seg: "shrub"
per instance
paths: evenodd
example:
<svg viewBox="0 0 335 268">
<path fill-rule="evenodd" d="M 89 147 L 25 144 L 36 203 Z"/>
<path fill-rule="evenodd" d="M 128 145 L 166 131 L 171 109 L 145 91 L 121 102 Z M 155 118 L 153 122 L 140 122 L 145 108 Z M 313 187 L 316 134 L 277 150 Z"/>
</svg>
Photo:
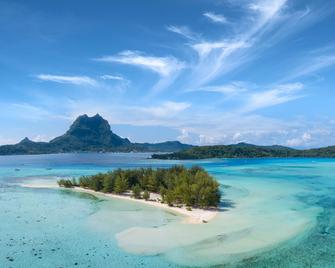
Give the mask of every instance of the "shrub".
<svg viewBox="0 0 335 268">
<path fill-rule="evenodd" d="M 143 194 L 143 200 L 144 198 L 147 202 L 148 201 L 150 197 L 150 194 L 146 189 Z"/>
<path fill-rule="evenodd" d="M 72 183 L 74 182 L 68 179 L 62 179 L 58 181 L 57 182 L 60 187 L 71 188 L 75 186 L 76 185 Z"/>
<path fill-rule="evenodd" d="M 132 187 L 132 196 L 137 199 L 140 199 L 141 197 L 141 191 L 142 191 L 141 187 L 137 184 L 136 185 Z"/>
</svg>

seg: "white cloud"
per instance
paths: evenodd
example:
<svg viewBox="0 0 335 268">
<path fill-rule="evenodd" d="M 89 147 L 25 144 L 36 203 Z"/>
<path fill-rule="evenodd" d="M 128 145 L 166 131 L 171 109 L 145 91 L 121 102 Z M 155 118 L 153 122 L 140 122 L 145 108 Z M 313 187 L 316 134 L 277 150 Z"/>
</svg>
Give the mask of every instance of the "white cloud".
<svg viewBox="0 0 335 268">
<path fill-rule="evenodd" d="M 100 78 L 104 80 L 114 80 L 123 81 L 126 79 L 122 76 L 118 75 L 112 75 L 104 74 L 106 75 L 101 75 Z"/>
<path fill-rule="evenodd" d="M 244 142 L 243 137 L 242 139 L 243 135 L 239 132 L 238 132 L 234 134 L 232 138 L 235 144 L 236 143 Z"/>
<path fill-rule="evenodd" d="M 298 77 L 310 75 L 315 73 L 323 69 L 328 68 L 334 65 L 335 65 L 335 54 L 329 54 L 327 55 L 316 56 L 314 57 L 305 59 L 305 62 L 301 64 L 302 65 L 292 71 L 292 74 L 286 79 L 293 79 Z"/>
<path fill-rule="evenodd" d="M 190 30 L 187 26 L 178 26 L 170 25 L 165 28 L 169 31 L 180 35 L 187 39 L 194 40 L 197 38 L 197 35 Z"/>
<path fill-rule="evenodd" d="M 97 84 L 96 80 L 93 79 L 87 76 L 68 76 L 58 75 L 44 74 L 40 74 L 36 76 L 39 79 L 45 81 L 49 81 L 64 84 L 70 84 L 84 86 L 96 86 Z"/>
<path fill-rule="evenodd" d="M 200 58 L 203 58 L 207 56 L 212 52 L 216 50 L 224 51 L 225 56 L 229 55 L 230 54 L 236 50 L 242 48 L 246 48 L 250 46 L 247 43 L 243 42 L 219 41 L 221 42 L 202 42 L 192 45 L 192 48 L 199 54 Z"/>
<path fill-rule="evenodd" d="M 298 138 L 294 138 L 287 140 L 286 145 L 289 146 L 293 147 L 308 146 L 310 141 L 312 140 L 312 135 L 310 133 L 306 132 L 299 137 Z"/>
<path fill-rule="evenodd" d="M 241 111 L 245 113 L 273 106 L 295 100 L 302 97 L 300 93 L 303 88 L 303 84 L 299 83 L 293 83 L 291 84 L 285 84 L 276 86 L 273 88 L 265 91 L 257 92 L 249 95 L 245 104 Z"/>
<path fill-rule="evenodd" d="M 250 3 L 248 7 L 249 7 L 250 10 L 259 12 L 261 16 L 265 19 L 271 18 L 277 14 L 279 10 L 281 10 L 285 4 L 286 4 L 287 0 L 257 0 L 257 1 Z"/>
<path fill-rule="evenodd" d="M 81 114 L 85 113 L 93 115 L 97 112 L 105 117 L 111 124 L 113 129 L 113 124 L 124 125 L 130 125 L 134 127 L 147 126 L 164 126 L 165 128 L 180 132 L 180 135 L 176 134 L 176 138 L 188 143 L 201 144 L 227 144 L 236 143 L 242 141 L 250 143 L 267 145 L 274 144 L 281 144 L 293 146 L 301 146 L 314 147 L 335 144 L 335 126 L 329 123 L 329 118 L 325 119 L 305 120 L 303 118 L 292 116 L 290 120 L 286 119 L 271 118 L 250 113 L 243 114 L 234 112 L 230 113 L 222 111 L 218 107 L 206 108 L 202 106 L 193 106 L 187 102 L 169 101 L 152 104 L 145 103 L 133 105 L 125 105 L 124 103 L 112 102 L 108 99 L 104 101 L 86 100 L 75 101 L 66 103 L 62 107 L 64 114 L 62 120 L 66 117 L 72 119 Z M 28 114 L 32 114 L 35 109 L 40 115 L 39 108 L 36 107 L 24 106 L 24 110 L 18 109 L 16 105 L 14 110 L 7 109 L 12 116 L 14 111 L 20 116 L 24 113 Z M 305 144 L 297 145 L 292 144 L 298 144 L 297 138 L 305 140 Z M 57 118 L 52 114 L 47 114 L 48 118 Z"/>
<path fill-rule="evenodd" d="M 148 56 L 144 54 L 137 51 L 131 51 L 127 50 L 129 51 L 124 51 L 114 56 L 106 56 L 96 59 L 98 61 L 114 63 L 112 62 L 136 66 L 145 69 L 149 70 L 158 74 L 163 77 L 168 76 L 183 68 L 184 68 L 184 64 L 173 57 L 160 57 Z"/>
<path fill-rule="evenodd" d="M 188 129 L 183 129 L 182 128 L 181 133 L 177 138 L 179 140 L 183 142 L 188 142 L 190 136 L 188 131 L 186 130 Z"/>
<path fill-rule="evenodd" d="M 200 134 L 198 138 L 198 142 L 196 142 L 200 145 L 211 145 L 218 144 L 218 139 L 212 136 L 208 136 L 203 134 Z"/>
<path fill-rule="evenodd" d="M 163 103 L 163 104 L 159 106 L 135 108 L 136 109 L 143 112 L 151 115 L 155 117 L 169 117 L 174 116 L 183 111 L 187 109 L 191 106 L 191 104 L 183 102 L 177 102 L 167 101 Z"/>
<path fill-rule="evenodd" d="M 222 14 L 217 14 L 213 12 L 206 12 L 202 15 L 204 16 L 210 20 L 211 21 L 215 23 L 224 24 L 228 22 L 225 16 L 221 15 Z"/>
<path fill-rule="evenodd" d="M 96 59 L 97 61 L 113 63 L 117 63 L 134 66 L 144 69 L 149 70 L 159 75 L 161 79 L 153 86 L 151 94 L 154 94 L 170 86 L 173 81 L 177 78 L 181 70 L 185 68 L 185 64 L 174 57 L 170 56 L 165 57 L 161 57 L 149 56 L 140 52 L 136 51 L 124 51 L 114 56 L 106 56 Z"/>
<path fill-rule="evenodd" d="M 259 41 L 265 38 L 265 34 L 271 35 L 275 33 L 274 29 L 278 28 L 276 23 L 280 13 L 284 6 L 285 6 L 286 0 L 260 0 L 258 1 L 253 1 L 248 8 L 253 10 L 252 11 L 241 24 L 239 32 L 230 38 L 207 41 L 202 40 L 199 42 L 191 44 L 191 46 L 197 53 L 199 58 L 198 63 L 194 65 L 192 74 L 189 80 L 191 85 L 194 87 L 201 87 L 207 83 L 225 74 L 234 70 L 258 54 L 260 49 L 255 46 Z"/>
<path fill-rule="evenodd" d="M 227 41 L 207 42 L 207 41 L 196 43 L 190 46 L 198 53 L 198 60 L 197 64 L 193 67 L 193 71 L 192 76 L 190 79 L 192 87 L 200 87 L 221 75 L 230 71 L 234 69 L 238 66 L 243 63 L 245 59 L 244 55 L 238 52 L 245 51 L 251 45 L 242 40 L 238 41 L 234 40 L 225 40 Z"/>
<path fill-rule="evenodd" d="M 243 82 L 237 81 L 235 81 L 228 84 L 223 85 L 209 86 L 199 88 L 190 90 L 187 90 L 187 92 L 198 91 L 203 91 L 207 92 L 220 93 L 226 95 L 235 95 L 243 93 L 248 91 L 247 85 Z"/>
</svg>

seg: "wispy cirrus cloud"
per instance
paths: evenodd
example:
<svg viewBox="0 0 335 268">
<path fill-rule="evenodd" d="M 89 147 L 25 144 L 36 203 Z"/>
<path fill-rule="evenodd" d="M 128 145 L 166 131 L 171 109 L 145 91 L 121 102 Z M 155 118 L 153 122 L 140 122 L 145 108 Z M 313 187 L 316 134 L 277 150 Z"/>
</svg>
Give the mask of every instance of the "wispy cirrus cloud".
<svg viewBox="0 0 335 268">
<path fill-rule="evenodd" d="M 100 78 L 104 80 L 111 80 L 124 81 L 126 80 L 123 76 L 119 75 L 114 75 L 104 74 L 106 75 L 101 75 Z"/>
<path fill-rule="evenodd" d="M 223 17 L 223 15 L 212 12 L 207 12 L 203 13 L 203 15 L 204 16 L 212 22 L 220 24 L 226 24 L 228 21 L 224 15 Z"/>
<path fill-rule="evenodd" d="M 260 86 L 258 85 L 240 81 L 236 81 L 228 84 L 212 86 L 208 86 L 200 88 L 189 90 L 184 91 L 187 92 L 193 92 L 197 91 L 210 92 L 219 94 L 223 94 L 224 96 L 233 97 L 241 104 L 235 109 L 233 109 L 235 114 L 236 113 L 242 114 L 254 112 L 259 110 L 282 104 L 288 102 L 301 98 L 306 96 L 301 93 L 304 88 L 303 84 L 298 82 L 296 83 L 281 84 L 266 86 Z"/>
<path fill-rule="evenodd" d="M 276 21 L 285 5 L 287 0 L 261 0 L 257 1 L 254 1 L 247 6 L 249 13 L 247 23 L 242 28 L 239 33 L 229 38 L 213 40 L 209 41 L 203 40 L 191 44 L 191 48 L 198 54 L 198 63 L 194 66 L 191 80 L 195 86 L 200 87 L 224 74 L 236 69 L 252 57 L 255 57 L 256 53 L 252 53 L 256 44 L 264 37 L 265 33 L 272 33 L 272 30 L 276 28 Z"/>
<path fill-rule="evenodd" d="M 230 41 L 226 40 L 228 41 L 207 42 L 206 41 L 193 44 L 193 45 L 190 46 L 198 53 L 200 58 L 204 58 L 209 55 L 209 54 L 215 50 L 217 50 L 226 51 L 226 55 L 228 55 L 233 52 L 237 49 L 244 48 L 248 47 L 248 44 L 244 42 L 234 42 Z"/>
<path fill-rule="evenodd" d="M 94 79 L 90 77 L 86 76 L 70 76 L 58 75 L 44 74 L 40 74 L 36 76 L 39 80 L 46 81 L 48 81 L 63 84 L 71 84 L 81 86 L 95 86 L 97 85 L 97 81 Z"/>
<path fill-rule="evenodd" d="M 170 56 L 171 57 L 161 57 L 149 56 L 145 54 L 138 51 L 131 51 L 127 50 L 119 53 L 119 54 L 112 56 L 106 56 L 96 59 L 97 61 L 113 63 L 117 63 L 134 66 L 149 70 L 158 74 L 161 76 L 168 76 L 177 70 L 184 68 L 184 64 L 178 60 L 174 57 Z"/>
<path fill-rule="evenodd" d="M 249 89 L 248 90 L 248 85 L 246 85 L 246 83 L 239 81 L 234 81 L 230 83 L 222 85 L 208 86 L 192 89 L 186 90 L 186 92 L 190 92 L 199 91 L 208 92 L 219 93 L 230 96 L 239 94 L 247 92 Z"/>
<path fill-rule="evenodd" d="M 152 89 L 152 93 L 156 93 L 168 87 L 177 77 L 180 71 L 185 68 L 185 64 L 174 57 L 170 56 L 162 57 L 152 56 L 142 53 L 138 51 L 131 51 L 127 50 L 119 53 L 119 54 L 111 56 L 106 56 L 94 59 L 101 62 L 116 63 L 128 65 L 148 70 L 157 74 L 160 76 L 160 80 L 156 83 Z"/>
<path fill-rule="evenodd" d="M 293 79 L 299 77 L 310 75 L 314 74 L 321 70 L 331 67 L 335 65 L 335 53 L 331 53 L 333 54 L 318 55 L 310 58 L 305 59 L 303 63 L 292 71 L 290 75 L 286 78 L 289 79 Z"/>
<path fill-rule="evenodd" d="M 248 6 L 248 8 L 253 11 L 260 13 L 261 16 L 266 20 L 272 17 L 281 9 L 282 9 L 285 4 L 286 4 L 287 0 L 257 0 L 253 2 L 251 2 Z"/>
<path fill-rule="evenodd" d="M 241 113 L 247 113 L 262 109 L 281 104 L 301 98 L 304 96 L 301 92 L 304 87 L 303 83 L 293 83 L 289 84 L 284 84 L 275 86 L 270 89 L 249 94 L 244 105 L 240 110 Z"/>
<path fill-rule="evenodd" d="M 249 43 L 243 40 L 224 40 L 222 41 L 217 41 L 211 42 L 205 41 L 194 44 L 190 46 L 196 51 L 198 56 L 198 60 L 197 64 L 193 67 L 191 76 L 190 80 L 193 87 L 201 87 L 221 75 L 230 71 L 234 69 L 245 61 L 245 55 L 242 54 L 246 49 L 250 47 Z"/>
<path fill-rule="evenodd" d="M 166 27 L 167 30 L 171 32 L 175 33 L 182 36 L 183 37 L 187 39 L 194 40 L 196 40 L 198 37 L 198 35 L 190 30 L 189 27 L 185 26 L 180 26 L 170 25 Z"/>
</svg>

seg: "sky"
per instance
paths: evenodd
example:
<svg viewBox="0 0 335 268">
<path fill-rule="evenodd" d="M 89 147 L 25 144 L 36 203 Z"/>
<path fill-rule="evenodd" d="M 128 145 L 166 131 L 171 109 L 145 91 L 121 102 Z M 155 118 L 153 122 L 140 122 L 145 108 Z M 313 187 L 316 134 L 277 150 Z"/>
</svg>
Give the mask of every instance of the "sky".
<svg viewBox="0 0 335 268">
<path fill-rule="evenodd" d="M 243 142 L 264 145 L 278 144 L 299 148 L 306 148 L 335 145 L 335 3 L 331 0 L 320 1 L 298 0 L 127 0 L 56 0 L 0 0 L 0 144 L 10 144 L 18 142 L 26 136 L 35 141 L 47 141 L 64 133 L 76 117 L 82 114 L 94 115 L 98 113 L 109 121 L 113 132 L 134 142 L 156 142 L 175 140 L 196 145 L 229 144 Z"/>
</svg>

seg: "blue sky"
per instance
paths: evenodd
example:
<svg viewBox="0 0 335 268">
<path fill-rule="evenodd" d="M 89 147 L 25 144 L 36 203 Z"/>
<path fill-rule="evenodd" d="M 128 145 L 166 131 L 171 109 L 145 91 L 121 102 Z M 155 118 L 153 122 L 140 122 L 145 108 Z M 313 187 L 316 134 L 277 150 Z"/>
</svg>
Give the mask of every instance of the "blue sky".
<svg viewBox="0 0 335 268">
<path fill-rule="evenodd" d="M 335 74 L 335 6 L 333 1 L 249 0 L 172 0 L 168 1 L 148 0 L 92 1 L 66 0 L 48 1 L 0 0 L 0 108 L 0 144 L 14 143 L 26 136 L 37 141 L 46 141 L 63 133 L 77 116 L 85 113 L 92 115 L 99 113 L 110 121 L 114 133 L 138 142 L 156 142 L 177 139 L 185 143 L 200 144 L 227 144 L 241 142 L 260 144 L 279 144 L 297 147 L 314 147 L 335 144 Z"/>
</svg>

